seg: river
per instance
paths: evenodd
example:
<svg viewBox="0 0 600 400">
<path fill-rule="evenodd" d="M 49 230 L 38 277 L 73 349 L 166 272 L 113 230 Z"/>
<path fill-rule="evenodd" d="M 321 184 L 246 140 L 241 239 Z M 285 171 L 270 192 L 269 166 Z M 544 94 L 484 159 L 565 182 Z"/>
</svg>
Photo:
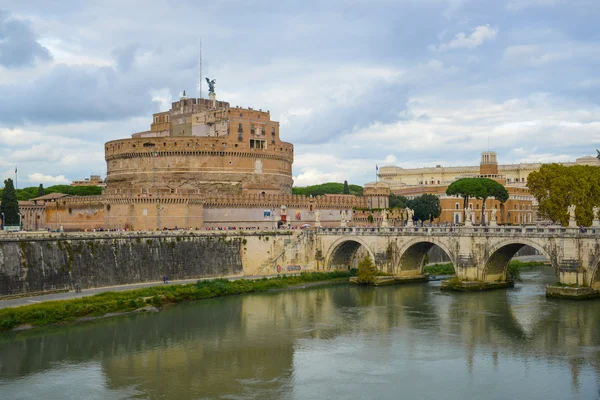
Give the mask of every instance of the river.
<svg viewBox="0 0 600 400">
<path fill-rule="evenodd" d="M 60 327 L 0 335 L 0 399 L 400 399 L 600 399 L 600 300 L 581 302 L 546 300 L 543 286 L 556 280 L 549 268 L 538 268 L 522 273 L 524 280 L 513 289 L 479 293 L 442 293 L 439 289 L 440 282 L 373 288 L 338 285 L 272 293 L 230 297 L 177 305 L 153 314 L 135 314 Z"/>
</svg>

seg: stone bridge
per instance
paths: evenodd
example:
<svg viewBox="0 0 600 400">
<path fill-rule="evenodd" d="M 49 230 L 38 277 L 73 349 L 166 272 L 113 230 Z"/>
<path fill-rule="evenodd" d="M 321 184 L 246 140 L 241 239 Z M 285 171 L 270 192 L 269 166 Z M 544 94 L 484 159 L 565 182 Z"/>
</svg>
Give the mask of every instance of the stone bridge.
<svg viewBox="0 0 600 400">
<path fill-rule="evenodd" d="M 315 234 L 317 261 L 326 268 L 346 268 L 351 265 L 356 265 L 356 260 L 361 254 L 368 253 L 375 262 L 379 270 L 399 276 L 416 276 L 423 273 L 425 255 L 434 246 L 439 246 L 453 262 L 458 279 L 463 280 L 497 282 L 505 280 L 509 261 L 523 246 L 531 246 L 547 257 L 556 272 L 558 282 L 600 288 L 600 277 L 598 271 L 600 260 L 600 228 L 590 228 L 584 229 L 553 226 L 543 227 L 403 227 L 381 228 L 318 228 Z"/>
</svg>

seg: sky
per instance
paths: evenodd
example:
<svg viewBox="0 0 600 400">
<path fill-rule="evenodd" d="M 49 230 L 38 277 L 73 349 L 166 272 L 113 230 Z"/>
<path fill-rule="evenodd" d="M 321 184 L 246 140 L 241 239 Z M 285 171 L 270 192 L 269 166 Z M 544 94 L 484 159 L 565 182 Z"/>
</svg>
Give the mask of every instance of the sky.
<svg viewBox="0 0 600 400">
<path fill-rule="evenodd" d="M 345 180 L 357 185 L 375 180 L 375 166 L 394 165 L 407 168 L 440 165 L 477 165 L 481 151 L 497 150 L 499 163 L 568 161 L 586 155 L 595 155 L 600 145 L 600 1 L 596 0 L 394 0 L 296 1 L 180 0 L 160 1 L 0 0 L 0 178 L 13 177 L 18 166 L 18 187 L 61 184 L 106 172 L 102 143 L 149 129 L 152 113 L 167 110 L 185 89 L 188 96 L 199 91 L 199 42 L 202 38 L 204 76 L 216 79 L 217 98 L 233 105 L 271 111 L 271 118 L 280 122 L 281 139 L 295 144 L 294 179 L 297 186 Z"/>
</svg>

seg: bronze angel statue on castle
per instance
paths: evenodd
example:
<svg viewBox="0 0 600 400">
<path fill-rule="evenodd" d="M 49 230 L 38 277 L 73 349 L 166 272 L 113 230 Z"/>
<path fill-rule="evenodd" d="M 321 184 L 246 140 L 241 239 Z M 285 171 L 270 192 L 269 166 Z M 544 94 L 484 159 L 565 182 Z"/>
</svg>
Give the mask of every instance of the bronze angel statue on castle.
<svg viewBox="0 0 600 400">
<path fill-rule="evenodd" d="M 209 93 L 215 93 L 214 86 L 215 88 L 216 79 L 213 79 L 211 80 L 207 77 L 205 78 L 209 86 Z"/>
</svg>

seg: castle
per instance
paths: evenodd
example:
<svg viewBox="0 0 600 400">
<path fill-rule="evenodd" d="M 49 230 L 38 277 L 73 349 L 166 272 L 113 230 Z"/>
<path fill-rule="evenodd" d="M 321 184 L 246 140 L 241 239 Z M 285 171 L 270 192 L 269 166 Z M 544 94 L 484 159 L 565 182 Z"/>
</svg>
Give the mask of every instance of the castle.
<svg viewBox="0 0 600 400">
<path fill-rule="evenodd" d="M 365 186 L 364 197 L 349 195 L 329 195 L 314 197 L 292 195 L 294 146 L 280 139 L 279 122 L 271 120 L 270 112 L 251 108 L 231 107 L 229 103 L 216 100 L 215 92 L 211 91 L 208 99 L 182 97 L 171 105 L 170 110 L 154 114 L 149 130 L 132 134 L 131 138 L 110 141 L 105 144 L 105 158 L 107 165 L 106 188 L 101 196 L 43 196 L 21 206 L 26 212 L 23 219 L 24 229 L 31 230 L 45 228 L 68 231 L 102 229 L 156 230 L 180 228 L 188 229 L 205 228 L 250 228 L 271 229 L 283 226 L 299 227 L 306 224 L 333 226 L 352 221 L 355 213 L 360 210 L 356 220 L 367 222 L 364 211 L 373 208 L 388 208 L 389 188 L 376 184 Z"/>
</svg>

